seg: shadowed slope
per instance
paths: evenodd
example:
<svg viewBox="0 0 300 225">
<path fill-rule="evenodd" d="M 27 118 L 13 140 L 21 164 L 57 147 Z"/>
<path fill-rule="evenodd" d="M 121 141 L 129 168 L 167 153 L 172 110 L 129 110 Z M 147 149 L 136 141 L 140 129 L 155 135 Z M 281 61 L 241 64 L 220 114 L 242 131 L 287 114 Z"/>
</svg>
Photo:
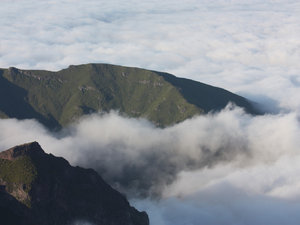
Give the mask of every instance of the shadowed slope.
<svg viewBox="0 0 300 225">
<path fill-rule="evenodd" d="M 0 222 L 1 224 L 10 225 L 18 225 L 16 224 L 29 225 L 30 221 L 34 221 L 30 214 L 29 209 L 24 205 L 18 201 L 12 196 L 2 190 L 0 190 Z"/>
<path fill-rule="evenodd" d="M 196 82 L 192 80 L 183 78 L 179 78 L 173 75 L 166 73 L 156 72 L 160 75 L 167 81 L 176 87 L 182 94 L 185 99 L 190 103 L 204 110 L 205 114 L 212 111 L 218 111 L 222 109 L 230 102 L 235 104 L 240 107 L 244 108 L 248 113 L 255 114 L 261 114 L 258 110 L 254 108 L 250 101 L 242 97 L 232 93 L 224 89 L 208 85 L 200 82 Z"/>
<path fill-rule="evenodd" d="M 29 119 L 34 118 L 38 120 L 49 128 L 60 127 L 56 120 L 50 115 L 42 115 L 35 110 L 30 103 L 27 98 L 28 94 L 28 91 L 14 84 L 3 77 L 3 70 L 0 70 L 0 117 L 16 118 L 21 119 Z"/>
<path fill-rule="evenodd" d="M 20 212 L 14 212 L 25 220 L 29 218 L 28 213 L 34 219 L 32 223 L 43 225 L 51 225 L 55 224 L 60 225 L 72 224 L 74 221 L 79 220 L 89 221 L 97 225 L 103 224 L 110 225 L 149 225 L 147 213 L 138 211 L 131 207 L 125 197 L 113 189 L 93 170 L 70 166 L 66 160 L 44 152 L 37 142 L 17 146 L 0 153 L 0 184 L 2 188 L 2 192 L 9 194 L 28 207 Z M 0 205 L 6 211 L 13 213 L 10 208 Z M 0 217 L 0 224 L 2 222 Z"/>
</svg>

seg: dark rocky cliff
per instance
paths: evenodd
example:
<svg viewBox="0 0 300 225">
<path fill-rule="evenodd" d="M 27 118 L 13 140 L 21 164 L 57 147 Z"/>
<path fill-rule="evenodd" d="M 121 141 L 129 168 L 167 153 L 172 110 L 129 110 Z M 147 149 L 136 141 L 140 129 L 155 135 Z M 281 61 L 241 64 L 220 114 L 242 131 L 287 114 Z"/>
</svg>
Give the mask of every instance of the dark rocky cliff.
<svg viewBox="0 0 300 225">
<path fill-rule="evenodd" d="M 135 208 L 131 207 L 125 197 L 111 187 L 92 169 L 85 169 L 78 167 L 73 167 L 64 159 L 45 153 L 37 142 L 17 146 L 0 153 L 0 223 L 11 224 L 66 225 L 75 223 L 77 221 L 86 221 L 96 225 L 148 225 L 149 221 L 146 213 L 137 211 Z"/>
</svg>

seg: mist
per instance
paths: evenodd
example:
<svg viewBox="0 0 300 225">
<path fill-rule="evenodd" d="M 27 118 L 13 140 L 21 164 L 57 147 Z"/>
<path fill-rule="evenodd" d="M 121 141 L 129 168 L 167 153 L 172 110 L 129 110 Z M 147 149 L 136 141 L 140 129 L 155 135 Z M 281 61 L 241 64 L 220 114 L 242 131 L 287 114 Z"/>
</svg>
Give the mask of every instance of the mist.
<svg viewBox="0 0 300 225">
<path fill-rule="evenodd" d="M 126 118 L 113 111 L 107 114 L 93 114 L 84 117 L 60 132 L 53 133 L 34 120 L 26 120 L 4 119 L 0 120 L 0 150 L 4 150 L 15 145 L 33 141 L 38 141 L 46 152 L 59 156 L 65 157 L 71 164 L 95 169 L 103 176 L 106 181 L 129 197 L 130 201 L 141 210 L 145 210 L 149 213 L 151 224 L 169 225 L 200 224 L 295 224 L 299 221 L 300 197 L 300 158 L 299 149 L 300 135 L 299 116 L 296 112 L 282 114 L 258 116 L 254 117 L 246 113 L 240 108 L 230 105 L 218 113 L 198 116 L 164 129 L 156 127 L 145 119 Z"/>
</svg>

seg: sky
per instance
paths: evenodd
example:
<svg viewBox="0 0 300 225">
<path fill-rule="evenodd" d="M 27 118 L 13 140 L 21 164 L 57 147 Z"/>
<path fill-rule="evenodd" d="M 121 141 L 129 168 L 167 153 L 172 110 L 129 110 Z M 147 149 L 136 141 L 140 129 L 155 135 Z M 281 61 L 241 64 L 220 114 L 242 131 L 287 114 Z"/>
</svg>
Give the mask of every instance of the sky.
<svg viewBox="0 0 300 225">
<path fill-rule="evenodd" d="M 95 0 L 76 1 L 72 0 L 1 0 L 0 15 L 0 68 L 16 67 L 23 69 L 44 69 L 57 71 L 72 65 L 87 63 L 106 63 L 137 67 L 167 72 L 230 90 L 259 103 L 269 114 L 257 117 L 246 115 L 241 109 L 228 107 L 219 113 L 195 118 L 165 129 L 156 128 L 146 120 L 127 119 L 114 112 L 105 115 L 94 115 L 84 118 L 59 133 L 52 133 L 35 121 L 0 120 L 0 148 L 3 149 L 37 139 L 45 150 L 67 158 L 73 165 L 91 166 L 98 171 L 111 183 L 127 194 L 133 204 L 149 213 L 151 224 L 160 225 L 230 225 L 296 224 L 299 220 L 300 200 L 299 166 L 300 100 L 300 2 L 296 0 L 185 0 L 181 1 L 169 0 L 113 0 L 109 1 Z M 123 178 L 129 175 L 133 178 L 130 182 Z M 114 162 L 115 168 L 105 161 Z M 104 134 L 100 127 L 106 127 Z"/>
</svg>

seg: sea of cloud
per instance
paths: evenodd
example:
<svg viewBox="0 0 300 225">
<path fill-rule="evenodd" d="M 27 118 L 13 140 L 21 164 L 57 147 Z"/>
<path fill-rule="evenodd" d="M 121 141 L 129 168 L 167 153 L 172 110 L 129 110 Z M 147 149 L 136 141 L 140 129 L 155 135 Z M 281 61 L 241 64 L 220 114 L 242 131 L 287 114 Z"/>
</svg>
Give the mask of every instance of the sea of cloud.
<svg viewBox="0 0 300 225">
<path fill-rule="evenodd" d="M 173 73 L 178 76 L 190 78 L 207 83 L 225 88 L 243 95 L 264 104 L 267 109 L 273 112 L 300 109 L 300 78 L 299 74 L 300 68 L 300 2 L 296 0 L 241 0 L 237 1 L 217 0 L 213 1 L 205 0 L 186 0 L 182 1 L 170 0 L 161 1 L 157 0 L 114 0 L 110 1 L 98 0 L 79 1 L 75 0 L 2 0 L 0 10 L 0 67 L 8 67 L 13 66 L 25 69 L 43 69 L 58 70 L 73 64 L 100 62 L 140 67 Z"/>
<path fill-rule="evenodd" d="M 153 0 L 114 0 L 110 1 L 96 0 L 2 0 L 0 10 L 0 68 L 14 66 L 19 68 L 59 70 L 73 64 L 97 62 L 139 67 L 168 72 L 181 76 L 228 89 L 258 102 L 263 109 L 273 113 L 256 117 L 245 114 L 241 109 L 229 107 L 218 113 L 194 118 L 164 129 L 156 128 L 146 120 L 125 118 L 114 112 L 103 115 L 96 114 L 82 118 L 75 124 L 57 133 L 50 132 L 34 120 L 18 121 L 14 119 L 0 120 L 0 151 L 16 145 L 37 140 L 46 151 L 66 158 L 74 165 L 94 168 L 114 186 L 128 195 L 133 204 L 149 213 L 151 224 L 160 225 L 231 225 L 300 224 L 300 194 L 300 126 L 299 122 L 300 92 L 300 2 L 296 0 L 186 0 L 182 1 L 168 0 L 163 1 Z"/>
</svg>

